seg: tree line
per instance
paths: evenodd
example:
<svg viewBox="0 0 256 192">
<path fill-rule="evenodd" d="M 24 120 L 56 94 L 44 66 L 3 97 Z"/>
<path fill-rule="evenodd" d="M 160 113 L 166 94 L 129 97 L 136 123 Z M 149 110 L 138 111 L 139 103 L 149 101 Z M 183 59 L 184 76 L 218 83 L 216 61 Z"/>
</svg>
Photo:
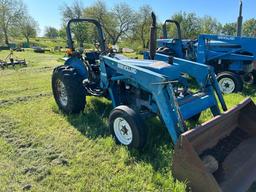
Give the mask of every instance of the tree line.
<svg viewBox="0 0 256 192">
<path fill-rule="evenodd" d="M 114 45 L 121 41 L 132 42 L 137 42 L 141 48 L 147 48 L 149 41 L 149 34 L 151 22 L 151 13 L 154 9 L 148 5 L 144 5 L 136 11 L 128 4 L 124 2 L 115 4 L 112 9 L 108 9 L 104 0 L 96 0 L 95 3 L 88 7 L 84 7 L 81 1 L 76 0 L 70 5 L 64 5 L 61 9 L 63 27 L 59 31 L 56 29 L 48 28 L 46 35 L 48 37 L 52 36 L 50 31 L 54 31 L 55 35 L 53 36 L 65 37 L 65 26 L 67 21 L 72 18 L 81 18 L 86 17 L 95 18 L 101 23 L 108 42 Z M 230 23 L 222 24 L 214 18 L 210 16 L 199 17 L 194 13 L 179 12 L 169 16 L 171 17 L 166 19 L 176 20 L 181 24 L 182 38 L 196 39 L 198 35 L 202 33 L 213 34 L 236 35 L 236 22 Z M 89 31 L 88 27 L 80 25 L 74 26 L 74 36 L 77 42 L 81 45 L 86 42 L 91 43 L 90 40 L 92 37 L 92 33 L 96 34 L 94 30 Z M 252 18 L 243 23 L 243 36 L 256 37 L 256 19 Z M 169 37 L 175 37 L 176 33 L 176 29 L 172 24 L 168 27 Z M 158 31 L 158 36 L 161 36 L 161 30 Z M 160 29 L 162 24 L 158 21 Z"/>
<path fill-rule="evenodd" d="M 60 9 L 62 17 L 62 27 L 59 29 L 49 26 L 44 29 L 44 36 L 51 39 L 60 38 L 66 39 L 66 25 L 67 21 L 73 18 L 81 18 L 88 17 L 97 19 L 101 23 L 108 42 L 114 45 L 120 42 L 126 42 L 140 47 L 141 48 L 147 48 L 149 41 L 149 34 L 151 22 L 151 12 L 154 10 L 148 5 L 143 5 L 138 10 L 134 10 L 130 5 L 124 2 L 115 4 L 111 9 L 108 9 L 106 1 L 100 0 L 96 0 L 90 7 L 84 7 L 81 0 L 74 0 L 70 5 L 64 4 Z M 29 44 L 29 38 L 37 36 L 39 29 L 38 24 L 28 12 L 26 6 L 22 0 L 0 0 L 0 37 L 8 46 L 10 37 L 24 37 Z M 182 38 L 188 38 L 193 39 L 197 38 L 198 34 L 204 33 L 209 34 L 215 34 L 236 35 L 236 22 L 230 23 L 222 24 L 214 18 L 210 16 L 199 17 L 194 13 L 178 12 L 165 19 L 172 19 L 176 20 L 181 24 Z M 85 44 L 92 44 L 95 39 L 95 28 L 80 24 L 75 24 L 72 29 L 75 41 L 81 46 Z M 252 18 L 244 22 L 243 27 L 243 35 L 245 36 L 256 37 L 256 19 Z M 170 37 L 175 37 L 176 33 L 176 28 L 172 25 L 168 25 L 168 33 Z M 161 36 L 161 30 L 158 30 L 158 36 Z M 161 23 L 159 22 L 159 28 L 161 28 Z"/>
<path fill-rule="evenodd" d="M 0 39 L 8 46 L 10 42 L 9 37 L 14 37 L 23 36 L 26 40 L 29 45 L 29 39 L 36 36 L 39 29 L 38 27 L 38 23 L 34 20 L 32 16 L 29 15 L 26 5 L 24 4 L 22 0 L 0 0 Z"/>
</svg>

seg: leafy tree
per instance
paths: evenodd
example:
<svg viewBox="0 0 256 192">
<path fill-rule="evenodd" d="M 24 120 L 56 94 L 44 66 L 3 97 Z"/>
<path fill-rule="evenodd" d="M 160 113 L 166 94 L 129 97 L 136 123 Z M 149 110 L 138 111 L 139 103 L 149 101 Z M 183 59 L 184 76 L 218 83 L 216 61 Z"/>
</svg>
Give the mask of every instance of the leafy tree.
<svg viewBox="0 0 256 192">
<path fill-rule="evenodd" d="M 236 35 L 237 28 L 236 30 L 236 28 L 237 24 L 235 23 L 228 23 L 224 24 L 224 25 L 222 29 L 222 33 L 225 35 Z"/>
<path fill-rule="evenodd" d="M 4 38 L 6 46 L 7 45 L 9 45 L 9 36 L 10 30 L 14 27 L 18 25 L 19 20 L 23 18 L 26 13 L 26 8 L 22 1 L 20 0 L 0 0 L 0 27 L 3 33 Z"/>
<path fill-rule="evenodd" d="M 2 30 L 0 28 L 0 44 L 3 44 L 4 42 L 4 38 Z"/>
<path fill-rule="evenodd" d="M 193 39 L 197 37 L 200 32 L 201 28 L 200 23 L 200 18 L 197 17 L 195 13 L 190 13 L 181 12 L 174 14 L 172 17 L 172 19 L 177 21 L 180 23 L 181 27 L 182 34 L 182 38 L 189 38 Z M 177 31 L 174 25 L 170 25 L 169 28 L 169 35 L 175 37 Z"/>
<path fill-rule="evenodd" d="M 62 12 L 63 20 L 66 24 L 70 19 L 75 19 L 82 18 L 83 16 L 84 8 L 82 2 L 78 0 L 75 0 L 72 5 L 68 6 L 70 5 L 65 4 L 63 8 L 62 6 Z M 72 25 L 72 31 L 74 35 L 76 40 L 80 47 L 83 47 L 88 35 L 87 34 L 87 25 L 82 23 L 77 23 Z"/>
<path fill-rule="evenodd" d="M 222 26 L 216 19 L 209 16 L 205 16 L 202 18 L 198 17 L 195 13 L 189 13 L 181 12 L 173 15 L 171 18 L 179 22 L 181 26 L 182 38 L 189 38 L 193 39 L 197 38 L 198 35 L 203 33 L 208 34 L 217 34 L 221 32 Z M 168 28 L 169 36 L 172 37 L 176 37 L 177 35 L 177 31 L 176 27 L 173 23 L 171 26 L 170 24 Z"/>
<path fill-rule="evenodd" d="M 45 37 L 49 38 L 54 39 L 58 37 L 59 33 L 57 29 L 53 27 L 46 27 L 45 32 Z"/>
<path fill-rule="evenodd" d="M 58 31 L 58 36 L 63 39 L 66 39 L 67 36 L 66 31 L 66 26 L 62 25 L 64 26 Z"/>
<path fill-rule="evenodd" d="M 256 19 L 250 19 L 246 21 L 245 21 L 243 25 L 243 33 L 245 36 L 256 37 Z"/>
<path fill-rule="evenodd" d="M 121 37 L 126 36 L 130 32 L 133 27 L 135 19 L 135 14 L 134 12 L 129 5 L 125 3 L 121 3 L 114 6 L 114 8 L 110 11 L 107 10 L 106 5 L 104 1 L 99 0 L 95 2 L 95 4 L 90 7 L 86 8 L 84 12 L 86 16 L 90 17 L 95 18 L 101 23 L 104 30 L 106 34 L 108 39 L 110 40 L 113 45 L 115 45 Z"/>
<path fill-rule="evenodd" d="M 211 34 L 219 34 L 221 32 L 222 26 L 216 19 L 209 16 L 206 16 L 202 18 L 200 22 L 201 28 L 200 33 Z"/>
<path fill-rule="evenodd" d="M 26 38 L 28 44 L 29 46 L 30 41 L 28 40 L 32 37 L 35 37 L 37 35 L 38 27 L 38 23 L 30 16 L 25 16 L 25 18 L 24 16 L 20 22 L 20 30 L 22 35 Z"/>
<path fill-rule="evenodd" d="M 152 21 L 151 16 L 152 8 L 148 5 L 143 5 L 139 10 L 136 17 L 136 22 L 134 26 L 133 35 L 133 39 L 141 41 L 142 47 L 147 49 L 148 45 L 150 35 L 149 32 L 150 32 L 150 28 Z"/>
<path fill-rule="evenodd" d="M 106 35 L 108 39 L 109 37 L 108 28 L 111 28 L 108 26 L 113 26 L 115 21 L 114 20 L 112 16 L 107 9 L 106 5 L 103 1 L 99 0 L 97 0 L 93 5 L 84 9 L 84 13 L 85 17 L 89 17 L 93 18 L 97 20 L 101 23 L 102 27 L 104 30 Z"/>
<path fill-rule="evenodd" d="M 113 15 L 114 20 L 116 21 L 112 27 L 108 27 L 108 34 L 111 39 L 112 44 L 115 45 L 121 37 L 125 35 L 127 36 L 130 31 L 133 27 L 135 23 L 135 18 L 136 16 L 134 12 L 127 3 L 121 3 L 114 6 L 114 7 L 110 14 Z"/>
</svg>

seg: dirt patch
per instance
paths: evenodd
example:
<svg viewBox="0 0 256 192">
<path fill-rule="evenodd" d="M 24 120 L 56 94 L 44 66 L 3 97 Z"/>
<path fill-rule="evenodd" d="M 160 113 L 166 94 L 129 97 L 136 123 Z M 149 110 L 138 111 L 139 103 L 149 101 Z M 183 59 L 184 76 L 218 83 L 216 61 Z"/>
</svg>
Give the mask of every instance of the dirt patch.
<svg viewBox="0 0 256 192">
<path fill-rule="evenodd" d="M 40 93 L 40 94 L 28 96 L 13 98 L 15 99 L 4 100 L 0 100 L 0 107 L 3 107 L 12 105 L 23 102 L 27 102 L 33 100 L 44 97 L 48 97 L 52 96 L 52 93 Z"/>
<path fill-rule="evenodd" d="M 27 88 L 21 89 L 11 90 L 13 89 L 5 90 L 0 90 L 0 95 L 11 94 L 16 95 L 14 94 L 19 94 L 20 92 L 33 91 L 40 89 L 37 87 L 35 88 Z"/>
<path fill-rule="evenodd" d="M 44 66 L 46 67 L 42 67 L 38 68 L 40 67 L 36 68 L 24 68 L 20 69 L 20 71 L 25 72 L 44 72 L 51 71 L 55 68 L 54 67 L 50 67 Z"/>
<path fill-rule="evenodd" d="M 31 134 L 27 135 L 20 133 L 19 127 L 21 126 L 20 122 L 7 116 L 2 115 L 0 118 L 0 136 L 9 144 L 13 146 L 14 152 L 14 158 L 20 163 L 17 166 L 21 168 L 21 174 L 25 175 L 28 177 L 32 177 L 34 181 L 39 182 L 43 181 L 46 178 L 51 174 L 51 168 L 55 166 L 68 166 L 69 162 L 59 150 L 55 146 L 43 143 L 37 140 L 36 136 Z M 23 186 L 22 189 L 25 190 L 30 190 L 30 187 Z"/>
</svg>

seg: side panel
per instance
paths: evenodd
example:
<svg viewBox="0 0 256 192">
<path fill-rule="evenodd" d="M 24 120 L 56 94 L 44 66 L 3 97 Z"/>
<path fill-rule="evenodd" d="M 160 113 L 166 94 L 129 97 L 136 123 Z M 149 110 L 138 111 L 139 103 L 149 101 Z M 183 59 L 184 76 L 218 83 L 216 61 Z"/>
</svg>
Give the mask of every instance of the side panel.
<svg viewBox="0 0 256 192">
<path fill-rule="evenodd" d="M 227 60 L 233 63 L 229 66 L 229 70 L 236 71 L 251 72 L 253 65 L 248 63 L 245 69 L 241 66 L 239 66 L 238 62 L 241 62 L 241 65 L 244 65 L 243 61 L 252 61 L 256 60 L 256 38 L 238 37 L 234 36 L 212 35 L 203 34 L 199 36 L 198 40 L 197 55 L 197 62 L 204 63 L 208 63 L 209 61 L 221 59 L 219 60 Z M 252 65 L 249 68 L 248 65 Z"/>
</svg>

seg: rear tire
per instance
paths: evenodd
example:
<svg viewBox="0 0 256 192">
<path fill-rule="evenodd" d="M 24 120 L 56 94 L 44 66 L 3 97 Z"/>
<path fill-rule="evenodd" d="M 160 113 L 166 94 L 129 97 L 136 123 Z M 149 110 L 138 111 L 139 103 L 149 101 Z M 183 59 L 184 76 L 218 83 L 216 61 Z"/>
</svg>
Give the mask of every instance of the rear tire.
<svg viewBox="0 0 256 192">
<path fill-rule="evenodd" d="M 239 92 L 241 92 L 243 88 L 243 82 L 240 76 L 232 72 L 222 72 L 217 75 L 217 79 L 219 83 L 220 88 L 222 92 L 222 93 L 227 94 Z"/>
<path fill-rule="evenodd" d="M 52 77 L 52 89 L 55 100 L 58 106 L 63 113 L 68 114 L 74 114 L 79 113 L 84 110 L 86 102 L 86 93 L 82 83 L 82 78 L 77 72 L 75 69 L 69 66 L 61 66 L 54 69 Z"/>
<path fill-rule="evenodd" d="M 121 144 L 132 148 L 136 148 L 140 149 L 143 148 L 146 142 L 146 132 L 144 124 L 142 119 L 141 119 L 139 114 L 137 113 L 132 109 L 127 106 L 118 106 L 112 111 L 109 117 L 109 124 L 111 131 L 111 132 L 115 139 L 118 144 Z"/>
</svg>

